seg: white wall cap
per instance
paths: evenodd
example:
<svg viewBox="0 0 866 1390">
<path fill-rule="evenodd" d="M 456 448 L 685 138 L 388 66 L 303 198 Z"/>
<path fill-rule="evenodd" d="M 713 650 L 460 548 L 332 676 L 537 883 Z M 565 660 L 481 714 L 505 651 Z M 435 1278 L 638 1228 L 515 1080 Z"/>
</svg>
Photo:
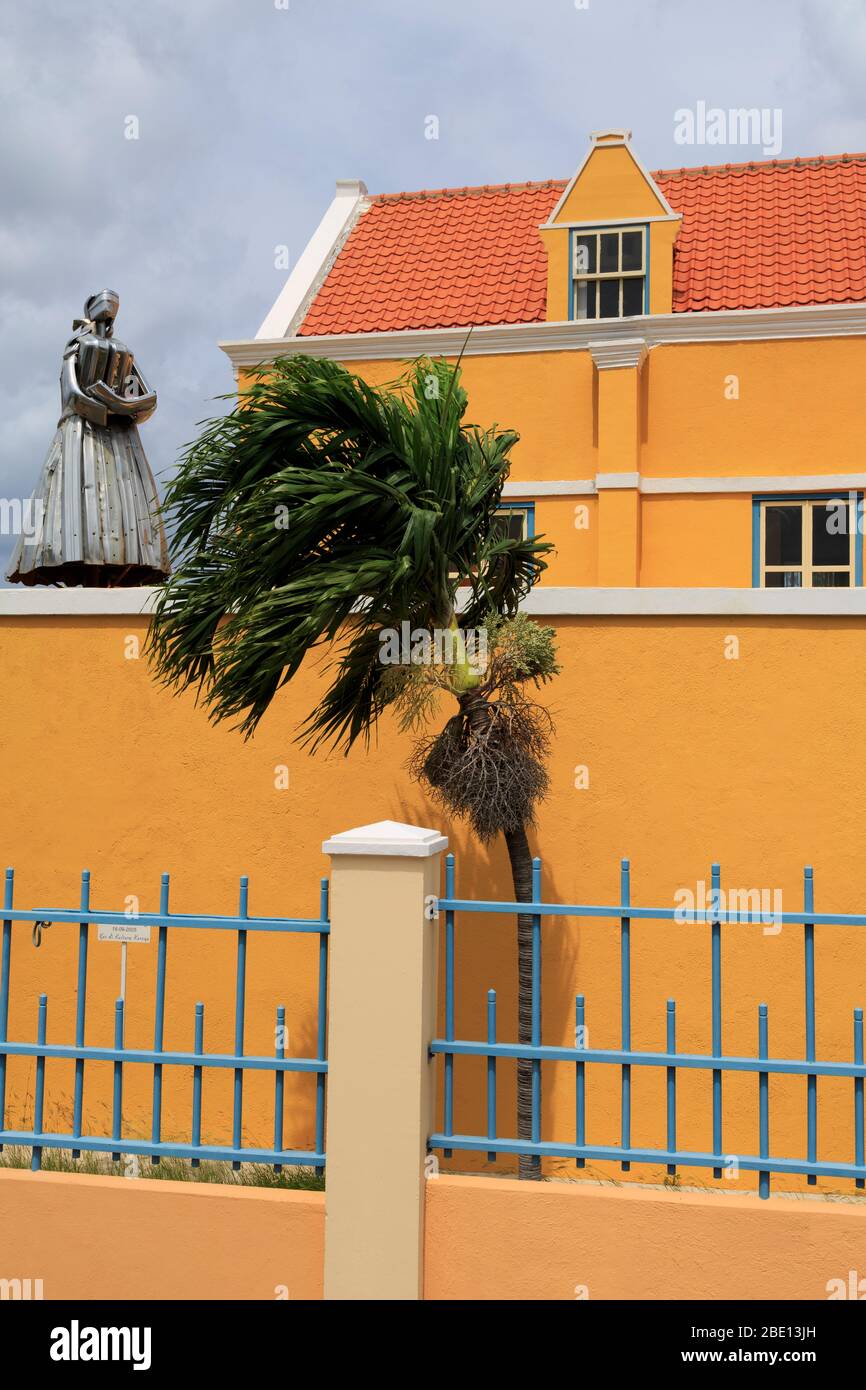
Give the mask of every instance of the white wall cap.
<svg viewBox="0 0 866 1390">
<path fill-rule="evenodd" d="M 630 143 L 633 132 L 629 129 L 608 129 L 590 133 L 590 139 L 593 146 L 603 143 Z"/>
<path fill-rule="evenodd" d="M 269 340 L 289 338 L 301 320 L 311 299 L 320 287 L 348 235 L 367 192 L 366 185 L 360 180 L 339 180 L 336 185 L 335 194 L 318 227 L 292 269 L 278 297 L 256 333 L 256 340 Z"/>
<path fill-rule="evenodd" d="M 449 839 L 438 831 L 386 820 L 339 833 L 324 842 L 322 846 L 323 853 L 331 855 L 369 855 L 428 858 L 447 849 Z"/>
</svg>

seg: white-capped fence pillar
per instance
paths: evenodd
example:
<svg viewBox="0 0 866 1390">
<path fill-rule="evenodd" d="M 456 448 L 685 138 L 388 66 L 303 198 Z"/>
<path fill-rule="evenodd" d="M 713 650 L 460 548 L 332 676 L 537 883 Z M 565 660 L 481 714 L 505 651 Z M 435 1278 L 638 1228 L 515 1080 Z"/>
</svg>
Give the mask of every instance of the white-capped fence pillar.
<svg viewBox="0 0 866 1390">
<path fill-rule="evenodd" d="M 440 890 L 440 858 L 448 839 L 436 831 L 386 821 L 340 833 L 325 842 L 322 850 L 331 856 L 328 1110 L 327 1125 L 325 1299 L 420 1299 L 423 1295 L 423 1255 L 426 1139 L 433 1127 L 434 1067 L 427 1053 L 436 1025 L 437 924 L 430 909 Z"/>
</svg>

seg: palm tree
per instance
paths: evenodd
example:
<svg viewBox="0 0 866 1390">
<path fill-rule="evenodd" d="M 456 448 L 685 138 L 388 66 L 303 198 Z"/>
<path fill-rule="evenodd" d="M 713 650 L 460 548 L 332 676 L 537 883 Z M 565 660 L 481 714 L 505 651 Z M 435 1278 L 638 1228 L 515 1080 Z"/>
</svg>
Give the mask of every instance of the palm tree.
<svg viewBox="0 0 866 1390">
<path fill-rule="evenodd" d="M 536 626 L 516 610 L 545 566 L 546 541 L 507 535 L 497 515 L 516 433 L 464 423 L 467 400 L 457 368 L 440 361 L 420 360 L 390 387 L 374 387 L 334 362 L 299 356 L 276 361 L 260 372 L 229 413 L 210 421 L 185 452 L 165 502 L 174 529 L 175 569 L 159 593 L 150 632 L 149 655 L 159 678 L 176 692 L 194 687 L 213 720 L 231 719 L 249 737 L 274 698 L 316 647 L 326 653 L 326 691 L 299 728 L 299 740 L 314 749 L 324 744 L 347 751 L 359 737 L 367 742 L 386 708 L 413 730 L 432 717 L 442 696 L 456 701 L 456 710 L 440 732 L 417 741 L 410 769 L 451 813 L 465 818 L 483 843 L 503 834 L 510 860 L 516 902 L 531 900 L 532 866 L 527 830 L 547 787 L 548 715 L 526 692 L 556 673 L 552 630 Z M 519 1042 L 531 1042 L 531 916 L 518 916 Z M 518 1137 L 530 1138 L 531 1063 L 518 1062 Z M 394 658 L 393 637 L 407 632 L 431 637 L 407 656 L 404 642 Z M 536 1175 L 537 1159 L 520 1160 L 522 1175 Z"/>
</svg>

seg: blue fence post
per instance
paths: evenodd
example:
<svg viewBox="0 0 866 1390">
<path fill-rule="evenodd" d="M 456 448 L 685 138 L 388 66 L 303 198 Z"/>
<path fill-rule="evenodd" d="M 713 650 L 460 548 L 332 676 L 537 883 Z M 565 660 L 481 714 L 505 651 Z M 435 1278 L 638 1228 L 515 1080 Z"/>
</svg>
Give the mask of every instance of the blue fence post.
<svg viewBox="0 0 866 1390">
<path fill-rule="evenodd" d="M 445 1041 L 453 1041 L 455 1037 L 455 916 L 453 910 L 447 908 L 445 918 Z M 453 1135 L 453 1054 L 446 1053 L 444 1060 L 444 1132 L 447 1137 Z M 452 899 L 455 894 L 455 861 L 453 853 L 447 853 L 445 860 L 445 899 Z M 447 1147 L 443 1149 L 443 1158 L 451 1158 L 452 1150 Z"/>
<path fill-rule="evenodd" d="M 45 1056 L 37 1056 L 34 1110 L 34 1135 L 43 1134 L 44 1114 L 44 1094 Z M 45 1047 L 47 1039 L 47 994 L 40 994 L 38 1009 L 37 1042 L 40 1047 Z M 43 1149 L 34 1142 L 31 1160 L 31 1170 L 35 1172 L 41 1169 L 42 1155 Z"/>
<path fill-rule="evenodd" d="M 714 1057 L 720 1057 L 722 1052 L 721 958 L 721 924 L 717 919 L 721 909 L 720 865 L 716 863 L 711 866 L 713 917 L 711 928 L 712 1049 Z M 716 1067 L 712 1075 L 713 1111 L 713 1155 L 722 1155 L 722 1071 Z M 713 1168 L 713 1177 L 719 1180 L 722 1175 L 722 1169 L 720 1165 Z"/>
<path fill-rule="evenodd" d="M 533 1047 L 540 1047 L 542 1040 L 541 1009 L 541 981 L 542 959 L 541 918 L 539 914 L 532 915 L 531 962 L 531 1034 Z M 542 1092 L 540 1059 L 534 1057 L 531 1068 L 531 1137 L 533 1145 L 541 1142 L 541 1104 Z M 532 864 L 532 903 L 542 902 L 541 882 L 542 864 L 540 858 L 534 857 Z M 540 1170 L 540 1156 L 534 1155 L 531 1164 L 536 1171 Z"/>
<path fill-rule="evenodd" d="M 854 1079 L 854 1120 L 855 1142 L 855 1163 L 862 1167 L 864 1163 L 864 1080 L 861 1076 Z M 854 1008 L 854 1065 L 863 1066 L 864 1056 L 863 1008 Z M 857 1188 L 863 1189 L 866 1184 L 866 1179 L 859 1177 L 854 1180 Z"/>
<path fill-rule="evenodd" d="M 113 1085 L 113 1107 L 112 1138 L 118 1141 L 121 1137 L 122 1113 L 122 1085 L 123 1063 L 117 1059 L 114 1064 Z M 115 1050 L 122 1051 L 124 1046 L 124 1000 L 120 998 L 116 1001 L 115 1010 L 115 1035 L 114 1042 Z M 121 1151 L 112 1152 L 112 1162 L 119 1162 L 121 1157 Z"/>
<path fill-rule="evenodd" d="M 8 1040 L 9 988 L 10 978 L 12 920 L 4 920 L 2 932 L 2 946 L 0 946 L 0 1045 Z M 0 1130 L 5 1129 L 5 1108 L 7 1057 L 5 1052 L 0 1049 Z M 10 867 L 5 871 L 4 908 L 11 911 L 13 905 L 14 879 L 14 870 Z M 4 1147 L 0 1143 L 0 1153 Z"/>
<path fill-rule="evenodd" d="M 586 1142 L 585 1127 L 585 1062 L 578 1060 L 575 1065 L 576 1103 L 575 1142 L 577 1147 L 584 1147 Z M 579 1049 L 585 1049 L 585 997 L 577 994 L 575 1002 L 575 1046 Z M 585 1168 L 585 1157 L 577 1156 L 575 1161 L 578 1169 Z"/>
<path fill-rule="evenodd" d="M 201 1146 L 202 1086 L 202 1068 L 199 1064 L 193 1068 L 193 1107 L 192 1140 L 193 1146 L 197 1148 Z M 203 1056 L 204 1003 L 200 1001 L 195 1004 L 195 1020 L 194 1049 L 196 1056 Z M 194 1156 L 191 1161 L 193 1168 L 199 1168 L 200 1160 Z"/>
<path fill-rule="evenodd" d="M 161 924 L 158 933 L 158 943 L 154 1038 L 154 1052 L 163 1052 L 167 945 L 167 925 Z M 155 1063 L 153 1077 L 152 1132 L 152 1142 L 157 1145 L 161 1139 L 162 1069 L 161 1063 Z M 160 916 L 167 916 L 169 912 L 169 901 L 170 879 L 168 872 L 161 875 L 160 902 Z M 160 1158 L 157 1153 L 151 1157 L 152 1164 L 159 1164 Z"/>
<path fill-rule="evenodd" d="M 284 1073 L 280 1070 L 276 1070 L 275 1075 L 274 1138 L 274 1150 L 279 1154 L 283 1146 Z M 285 1006 L 277 1006 L 275 1035 L 276 1039 L 275 1056 L 277 1060 L 283 1060 L 285 1056 Z M 273 1170 L 279 1174 L 282 1170 L 282 1164 L 276 1163 Z"/>
<path fill-rule="evenodd" d="M 75 1033 L 76 1047 L 81 1048 L 85 1047 L 85 1022 L 89 925 L 83 921 L 79 927 L 77 989 L 76 1010 L 76 1029 Z M 73 1122 L 73 1137 L 80 1137 L 82 1130 L 83 1086 L 84 1078 L 84 1058 L 76 1058 L 75 1067 Z M 82 913 L 90 910 L 90 870 L 83 870 L 81 875 L 80 906 Z M 73 1148 L 72 1153 L 73 1160 L 80 1157 L 80 1149 Z"/>
<path fill-rule="evenodd" d="M 677 1081 L 675 1065 L 668 1065 L 666 1079 L 667 1099 L 667 1146 L 669 1151 L 676 1152 L 676 1132 L 677 1128 L 676 1111 L 676 1093 Z M 666 1049 L 669 1055 L 674 1055 L 676 1051 L 676 1005 L 674 999 L 668 999 L 666 1007 Z M 672 1176 L 678 1171 L 675 1163 L 667 1164 L 667 1173 Z"/>
<path fill-rule="evenodd" d="M 804 925 L 806 1061 L 815 1062 L 815 970 L 814 947 L 814 924 L 809 920 L 814 912 L 814 888 L 812 867 L 807 865 L 804 869 L 804 914 L 807 919 Z M 807 1079 L 807 1155 L 809 1162 L 816 1162 L 817 1154 L 817 1076 L 809 1075 Z M 807 1184 L 816 1185 L 817 1176 L 810 1173 L 807 1177 Z"/>
<path fill-rule="evenodd" d="M 631 906 L 630 885 L 630 863 L 628 859 L 621 859 L 620 901 L 623 912 L 620 921 L 621 987 L 621 1035 L 623 1052 L 631 1051 L 631 1022 L 630 999 L 631 971 L 630 940 L 630 918 L 624 910 Z M 624 1150 L 631 1148 L 631 1066 L 623 1063 L 621 1070 L 621 1145 Z M 621 1164 L 622 1171 L 630 1171 L 630 1163 L 624 1160 Z"/>
<path fill-rule="evenodd" d="M 327 990 L 328 968 L 328 931 L 321 931 L 319 935 L 318 988 L 317 1011 L 317 1059 L 324 1063 L 327 1053 Z M 326 1072 L 318 1071 L 316 1082 L 316 1151 L 319 1155 L 324 1152 L 325 1128 Z M 320 882 L 320 921 L 326 925 L 329 920 L 329 880 L 323 877 Z M 323 1174 L 324 1168 L 318 1164 L 314 1170 L 319 1177 Z"/>
<path fill-rule="evenodd" d="M 768 1094 L 768 1073 L 764 1071 L 759 1073 L 759 1104 L 760 1156 L 763 1160 L 769 1157 L 769 1117 Z M 759 1007 L 759 1060 L 768 1060 L 768 1014 L 767 1005 L 762 1003 Z M 759 1175 L 759 1196 L 763 1199 L 768 1198 L 770 1193 L 770 1170 L 760 1170 Z"/>
<path fill-rule="evenodd" d="M 247 931 L 241 927 L 237 933 L 236 1006 L 235 1029 L 235 1057 L 243 1057 L 244 1047 Z M 236 1068 L 234 1072 L 233 1131 L 233 1148 L 239 1150 L 242 1146 L 243 1068 Z M 240 883 L 239 917 L 244 918 L 248 917 L 248 876 L 241 876 Z M 241 1162 L 237 1160 L 231 1164 L 234 1171 L 240 1170 Z"/>
<path fill-rule="evenodd" d="M 489 1139 L 497 1139 L 496 1121 L 496 1055 L 488 1055 L 487 1062 L 487 1134 Z M 495 1045 L 497 1040 L 496 1005 L 496 990 L 490 989 L 487 995 L 487 1039 L 489 1045 Z M 489 1162 L 495 1162 L 497 1155 L 495 1151 L 488 1151 L 487 1157 Z"/>
</svg>

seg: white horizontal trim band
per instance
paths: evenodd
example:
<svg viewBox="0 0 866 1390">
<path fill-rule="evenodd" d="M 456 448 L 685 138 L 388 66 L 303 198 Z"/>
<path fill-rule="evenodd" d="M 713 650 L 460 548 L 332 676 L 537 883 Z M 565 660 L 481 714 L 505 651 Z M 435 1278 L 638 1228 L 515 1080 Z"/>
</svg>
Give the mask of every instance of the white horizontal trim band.
<svg viewBox="0 0 866 1390">
<path fill-rule="evenodd" d="M 595 480 L 596 490 L 615 489 L 638 489 L 641 481 L 641 475 L 637 472 L 614 472 L 610 473 L 597 473 Z"/>
<path fill-rule="evenodd" d="M 519 498 L 527 500 L 545 496 L 595 495 L 596 487 L 594 480 L 581 479 L 579 480 L 531 481 L 508 481 L 503 485 L 502 496 L 508 498 Z"/>
<path fill-rule="evenodd" d="M 526 613 L 539 616 L 832 616 L 841 617 L 866 615 L 866 588 L 836 589 L 761 589 L 745 588 L 561 587 L 540 585 L 533 590 L 521 606 Z"/>
<path fill-rule="evenodd" d="M 279 357 L 300 354 L 350 361 L 356 360 L 413 359 L 424 354 L 457 356 L 462 349 L 467 356 L 587 350 L 591 345 L 614 344 L 640 336 L 650 348 L 676 343 L 756 341 L 824 337 L 866 336 L 866 303 L 850 305 L 828 305 L 774 309 L 731 310 L 642 316 L 605 323 L 579 321 L 413 330 L 382 333 L 368 333 L 224 341 L 219 345 L 236 367 L 251 366 Z"/>
<path fill-rule="evenodd" d="M 703 493 L 753 493 L 835 491 L 857 490 L 866 487 L 866 473 L 835 473 L 808 475 L 771 475 L 744 477 L 690 477 L 678 478 L 664 477 L 654 478 L 642 477 L 640 487 L 645 494 Z"/>
<path fill-rule="evenodd" d="M 0 617 L 81 616 L 110 616 L 115 615 L 140 617 L 149 614 L 159 589 L 149 586 L 111 589 L 85 588 L 59 588 L 35 586 L 0 589 Z"/>
<path fill-rule="evenodd" d="M 834 473 L 807 475 L 768 475 L 744 477 L 719 476 L 713 477 L 648 477 L 637 474 L 597 474 L 594 480 L 581 479 L 545 481 L 539 480 L 526 481 L 510 480 L 503 486 L 503 496 L 529 500 L 545 496 L 572 496 L 593 495 L 603 486 L 638 487 L 641 493 L 649 495 L 704 494 L 724 493 L 731 494 L 827 492 L 846 492 L 866 489 L 866 473 Z M 601 479 L 622 479 L 627 481 L 602 483 Z"/>
<path fill-rule="evenodd" d="M 866 588 L 838 589 L 783 589 L 659 587 L 588 587 L 538 585 L 521 605 L 527 613 L 539 616 L 675 616 L 679 615 L 790 616 L 839 616 L 866 615 Z M 134 589 L 0 589 L 0 618 L 125 616 L 144 617 L 150 613 L 158 589 L 146 587 Z"/>
</svg>

